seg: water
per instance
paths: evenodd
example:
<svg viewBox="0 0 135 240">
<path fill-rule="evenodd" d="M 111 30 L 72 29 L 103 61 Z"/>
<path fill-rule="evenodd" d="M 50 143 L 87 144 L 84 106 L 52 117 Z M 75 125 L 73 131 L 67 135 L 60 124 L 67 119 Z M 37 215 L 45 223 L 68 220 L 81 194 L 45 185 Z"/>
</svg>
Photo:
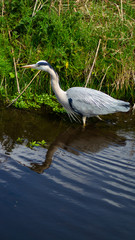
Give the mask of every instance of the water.
<svg viewBox="0 0 135 240">
<path fill-rule="evenodd" d="M 100 121 L 95 119 L 91 119 L 85 130 L 79 125 L 68 123 L 68 121 L 57 119 L 55 115 L 48 115 L 44 112 L 31 112 L 12 109 L 0 109 L 0 217 L 0 239 L 5 240 L 39 240 L 37 239 L 55 240 L 60 239 L 69 240 L 131 240 L 135 239 L 135 116 L 130 113 L 126 114 L 115 114 L 104 117 L 105 121 Z M 47 143 L 46 148 L 38 147 L 31 149 L 26 146 L 29 141 L 40 141 L 44 139 Z M 23 138 L 23 142 L 21 145 L 17 141 L 18 137 Z"/>
</svg>

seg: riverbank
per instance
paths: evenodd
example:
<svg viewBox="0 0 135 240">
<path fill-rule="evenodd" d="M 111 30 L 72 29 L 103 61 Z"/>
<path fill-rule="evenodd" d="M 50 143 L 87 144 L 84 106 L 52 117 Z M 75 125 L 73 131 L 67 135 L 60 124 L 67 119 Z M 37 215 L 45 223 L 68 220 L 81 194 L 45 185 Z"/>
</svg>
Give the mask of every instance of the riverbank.
<svg viewBox="0 0 135 240">
<path fill-rule="evenodd" d="M 99 50 L 89 82 L 88 87 L 94 88 L 105 92 L 113 97 L 125 100 L 134 103 L 135 97 L 134 90 L 135 92 L 135 37 L 134 33 L 135 25 L 135 6 L 134 1 L 93 1 L 62 1 L 58 2 L 54 1 L 48 2 L 38 1 L 34 2 L 28 0 L 19 2 L 16 0 L 10 2 L 5 0 L 0 3 L 1 7 L 1 14 L 0 21 L 1 25 L 0 46 L 1 55 L 0 58 L 0 94 L 5 101 L 9 102 L 16 98 L 19 94 L 27 85 L 36 73 L 35 71 L 27 71 L 22 69 L 21 66 L 27 64 L 34 63 L 41 59 L 47 60 L 54 68 L 60 76 L 61 87 L 65 90 L 70 87 L 77 86 L 84 86 L 92 66 L 99 41 L 101 39 Z M 42 72 L 35 79 L 24 94 L 16 101 L 15 106 L 21 108 L 38 107 L 43 104 L 47 104 L 56 112 L 63 111 L 57 103 L 50 86 L 50 79 L 47 74 Z"/>
</svg>

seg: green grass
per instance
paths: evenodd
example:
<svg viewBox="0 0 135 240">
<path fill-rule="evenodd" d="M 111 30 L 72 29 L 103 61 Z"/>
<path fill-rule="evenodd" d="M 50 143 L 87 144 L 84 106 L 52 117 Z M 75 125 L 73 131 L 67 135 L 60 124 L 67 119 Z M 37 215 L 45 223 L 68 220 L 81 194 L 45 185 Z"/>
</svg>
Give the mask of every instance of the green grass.
<svg viewBox="0 0 135 240">
<path fill-rule="evenodd" d="M 70 87 L 77 86 L 84 86 L 93 62 L 99 39 L 101 39 L 101 43 L 97 58 L 88 87 L 98 89 L 109 94 L 114 97 L 123 99 L 133 103 L 135 99 L 135 81 L 134 79 L 135 73 L 135 6 L 134 1 L 122 1 L 123 4 L 121 9 L 120 1 L 88 1 L 84 0 L 79 2 L 68 0 L 63 1 L 61 6 L 58 1 L 37 1 L 37 9 L 39 3 L 44 4 L 42 8 L 38 11 L 34 11 L 35 1 L 25 0 L 11 0 L 13 1 L 3 0 L 4 6 L 0 2 L 1 7 L 0 26 L 1 24 L 0 43 L 0 93 L 4 99 L 8 99 L 12 100 L 18 92 L 16 76 L 18 78 L 20 89 L 23 90 L 30 81 L 34 75 L 36 71 L 24 70 L 20 67 L 25 64 L 34 63 L 42 59 L 47 60 L 54 68 L 58 73 L 60 77 L 61 87 L 65 90 Z M 35 107 L 42 104 L 48 104 L 54 109 L 59 111 L 59 106 L 54 107 L 56 100 L 48 96 L 52 93 L 50 85 L 50 77 L 45 73 L 41 73 L 31 85 L 24 95 L 15 104 L 16 107 Z"/>
</svg>

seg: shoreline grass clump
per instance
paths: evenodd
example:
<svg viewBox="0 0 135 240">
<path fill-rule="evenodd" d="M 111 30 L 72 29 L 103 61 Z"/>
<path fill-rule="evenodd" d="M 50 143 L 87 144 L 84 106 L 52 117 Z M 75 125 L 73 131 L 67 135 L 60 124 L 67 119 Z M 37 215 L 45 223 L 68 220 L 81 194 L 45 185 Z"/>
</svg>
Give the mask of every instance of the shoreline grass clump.
<svg viewBox="0 0 135 240">
<path fill-rule="evenodd" d="M 134 1 L 117 0 L 111 1 L 85 1 L 75 1 L 66 0 L 60 1 L 45 1 L 41 0 L 33 1 L 27 0 L 13 1 L 3 0 L 0 4 L 1 8 L 0 23 L 1 27 L 0 40 L 0 94 L 4 99 L 11 100 L 15 98 L 16 94 L 22 91 L 28 84 L 36 73 L 35 71 L 25 71 L 20 67 L 25 64 L 34 63 L 42 59 L 47 60 L 59 74 L 60 78 L 61 87 L 65 90 L 70 87 L 77 86 L 85 86 L 87 78 L 91 69 L 98 44 L 101 38 L 101 41 L 97 57 L 89 81 L 88 87 L 97 89 L 107 93 L 114 97 L 134 103 L 135 99 L 135 7 Z M 31 98 L 35 101 L 30 95 L 34 96 L 47 94 L 52 95 L 49 76 L 45 73 L 40 73 L 27 89 L 27 94 L 22 95 L 22 101 L 27 102 L 26 97 Z"/>
</svg>

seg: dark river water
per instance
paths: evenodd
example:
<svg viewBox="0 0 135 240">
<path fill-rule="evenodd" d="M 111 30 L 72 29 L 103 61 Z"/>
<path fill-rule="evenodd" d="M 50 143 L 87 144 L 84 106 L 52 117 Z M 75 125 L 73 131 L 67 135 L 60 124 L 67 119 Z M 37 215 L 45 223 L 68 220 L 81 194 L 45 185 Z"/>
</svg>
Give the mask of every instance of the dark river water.
<svg viewBox="0 0 135 240">
<path fill-rule="evenodd" d="M 11 108 L 7 109 L 1 108 L 0 113 L 0 240 L 37 240 L 41 239 L 50 240 L 135 240 L 135 116 L 131 112 L 126 114 L 116 114 L 103 117 L 104 121 L 100 121 L 97 119 L 90 119 L 87 126 L 84 130 L 81 125 L 71 123 L 65 119 L 61 119 L 56 116 L 37 111 L 31 112 Z M 31 148 L 26 145 L 33 141 L 41 141 L 45 140 L 47 144 L 45 148 L 38 146 Z M 19 138 L 23 139 L 21 143 L 16 140 Z"/>
</svg>

